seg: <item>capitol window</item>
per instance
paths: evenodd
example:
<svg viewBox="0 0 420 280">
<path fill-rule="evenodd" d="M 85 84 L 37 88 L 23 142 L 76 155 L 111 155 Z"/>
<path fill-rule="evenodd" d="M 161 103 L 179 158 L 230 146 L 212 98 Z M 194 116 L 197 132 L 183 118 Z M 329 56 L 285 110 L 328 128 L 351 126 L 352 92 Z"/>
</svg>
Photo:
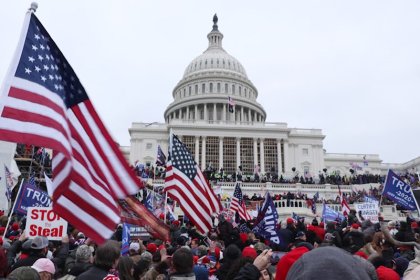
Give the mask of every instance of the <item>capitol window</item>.
<svg viewBox="0 0 420 280">
<path fill-rule="evenodd" d="M 198 85 L 195 85 L 195 92 L 193 93 L 198 94 Z"/>
<path fill-rule="evenodd" d="M 232 94 L 235 94 L 235 85 L 232 85 Z"/>
<path fill-rule="evenodd" d="M 205 93 L 205 84 L 203 82 L 202 87 L 202 93 Z"/>
<path fill-rule="evenodd" d="M 211 88 L 209 89 L 211 94 L 212 92 L 213 94 L 213 83 L 210 83 L 209 87 Z"/>
<path fill-rule="evenodd" d="M 151 144 L 153 143 L 147 143 L 146 145 L 146 149 L 149 150 L 151 150 L 153 145 Z"/>
<path fill-rule="evenodd" d="M 228 84 L 226 82 L 225 87 L 225 93 L 228 93 Z"/>
<path fill-rule="evenodd" d="M 306 156 L 310 153 L 309 152 L 307 148 L 303 148 L 305 149 L 302 149 L 302 154 Z"/>
<path fill-rule="evenodd" d="M 190 85 L 189 88 L 189 97 L 191 95 L 192 89 Z"/>
</svg>

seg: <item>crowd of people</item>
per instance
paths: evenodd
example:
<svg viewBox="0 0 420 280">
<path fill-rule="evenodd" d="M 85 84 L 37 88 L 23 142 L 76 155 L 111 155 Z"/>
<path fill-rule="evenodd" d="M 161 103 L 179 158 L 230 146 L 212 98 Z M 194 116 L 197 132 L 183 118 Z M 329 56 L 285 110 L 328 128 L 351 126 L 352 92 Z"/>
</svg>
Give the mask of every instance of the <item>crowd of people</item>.
<svg viewBox="0 0 420 280">
<path fill-rule="evenodd" d="M 25 236 L 25 220 L 17 219 L 6 229 L 7 216 L 0 217 L 0 234 L 5 233 L 5 238 L 0 240 L 0 279 L 48 279 L 109 280 L 196 279 L 233 280 L 286 279 L 374 279 L 405 280 L 420 279 L 420 222 L 407 215 L 404 221 L 393 221 L 374 224 L 352 211 L 343 222 L 335 221 L 322 222 L 315 218 L 311 222 L 301 218 L 278 221 L 277 233 L 280 238 L 279 244 L 270 241 L 252 231 L 253 221 L 234 223 L 223 215 L 215 216 L 213 229 L 206 235 L 200 234 L 191 223 L 178 220 L 170 221 L 170 240 L 165 241 L 153 238 L 130 240 L 128 255 L 121 256 L 122 236 L 122 225 L 117 227 L 111 239 L 99 246 L 87 236 L 69 225 L 67 233 L 60 242 L 38 236 L 30 240 Z"/>
</svg>

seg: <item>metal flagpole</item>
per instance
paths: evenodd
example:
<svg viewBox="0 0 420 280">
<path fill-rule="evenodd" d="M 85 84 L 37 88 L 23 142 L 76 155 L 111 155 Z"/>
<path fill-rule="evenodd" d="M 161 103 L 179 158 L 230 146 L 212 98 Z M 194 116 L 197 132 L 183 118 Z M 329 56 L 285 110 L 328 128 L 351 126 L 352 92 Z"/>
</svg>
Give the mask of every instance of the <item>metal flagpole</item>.
<svg viewBox="0 0 420 280">
<path fill-rule="evenodd" d="M 11 218 L 13 214 L 13 211 L 15 207 L 17 201 L 19 197 L 21 192 L 21 188 L 23 184 L 24 180 L 24 178 L 22 178 L 21 183 L 18 190 L 15 200 L 12 207 L 9 212 L 8 215 L 8 219 L 5 230 L 3 234 L 3 239 L 4 239 L 7 232 L 8 227 L 10 223 Z"/>
</svg>

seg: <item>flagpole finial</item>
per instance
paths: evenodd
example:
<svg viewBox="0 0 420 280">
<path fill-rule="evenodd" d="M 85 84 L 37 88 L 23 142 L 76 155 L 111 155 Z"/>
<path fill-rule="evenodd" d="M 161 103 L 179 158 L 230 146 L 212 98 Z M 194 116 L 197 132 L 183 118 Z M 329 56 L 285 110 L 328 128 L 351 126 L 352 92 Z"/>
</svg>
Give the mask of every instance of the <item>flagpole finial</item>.
<svg viewBox="0 0 420 280">
<path fill-rule="evenodd" d="M 32 2 L 30 7 L 29 10 L 29 11 L 33 12 L 37 12 L 36 11 L 38 7 L 38 3 L 36 2 Z"/>
</svg>

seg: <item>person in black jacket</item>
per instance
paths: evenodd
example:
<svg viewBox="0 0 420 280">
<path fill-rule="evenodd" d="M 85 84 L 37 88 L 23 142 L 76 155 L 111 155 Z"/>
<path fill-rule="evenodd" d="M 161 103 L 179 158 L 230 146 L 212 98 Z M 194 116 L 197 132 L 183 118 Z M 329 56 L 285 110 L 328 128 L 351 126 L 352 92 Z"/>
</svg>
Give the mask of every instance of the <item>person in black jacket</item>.
<svg viewBox="0 0 420 280">
<path fill-rule="evenodd" d="M 85 272 L 79 275 L 76 279 L 79 280 L 101 280 L 107 276 L 109 271 L 110 270 L 117 267 L 120 254 L 120 248 L 119 243 L 113 240 L 108 240 L 107 242 L 97 248 L 96 253 L 94 260 L 94 265 Z"/>
</svg>

